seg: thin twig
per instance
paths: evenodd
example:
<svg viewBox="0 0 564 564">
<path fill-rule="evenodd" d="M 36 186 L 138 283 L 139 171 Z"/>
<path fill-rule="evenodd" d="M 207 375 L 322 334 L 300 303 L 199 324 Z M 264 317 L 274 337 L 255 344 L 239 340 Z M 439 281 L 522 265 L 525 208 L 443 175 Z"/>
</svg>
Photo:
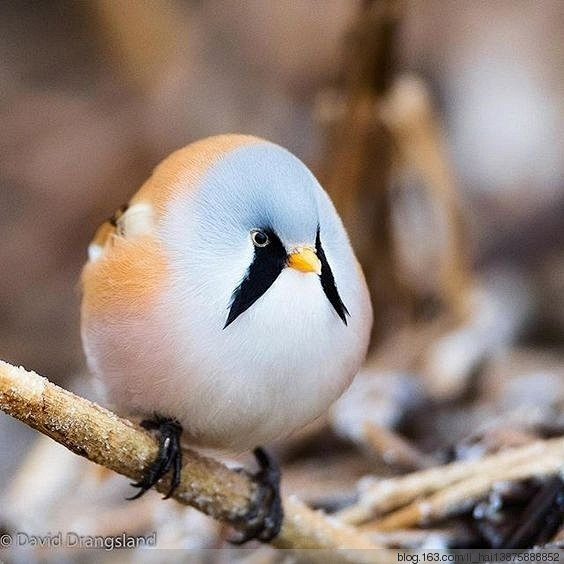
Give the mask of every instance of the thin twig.
<svg viewBox="0 0 564 564">
<path fill-rule="evenodd" d="M 393 466 L 397 466 L 412 470 L 417 470 L 434 466 L 436 463 L 432 458 L 427 456 L 401 436 L 393 431 L 382 426 L 366 421 L 363 427 L 363 436 L 364 442 L 372 451 L 383 459 L 385 463 Z"/>
<path fill-rule="evenodd" d="M 339 518 L 350 524 L 358 524 L 400 507 L 393 525 L 399 527 L 408 526 L 431 514 L 436 514 L 447 511 L 457 503 L 477 497 L 498 481 L 523 479 L 528 477 L 556 473 L 563 466 L 564 454 L 564 438 L 555 438 L 530 444 L 522 447 L 509 449 L 478 460 L 457 462 L 413 473 L 397 478 L 376 481 L 362 492 L 359 503 L 339 513 Z M 421 496 L 433 495 L 435 496 L 405 507 Z"/>
<path fill-rule="evenodd" d="M 449 516 L 463 512 L 474 505 L 476 501 L 486 496 L 496 482 L 515 481 L 536 477 L 543 477 L 555 474 L 562 469 L 564 457 L 564 440 L 560 439 L 560 444 L 554 443 L 555 447 L 525 463 L 515 466 L 505 466 L 484 475 L 478 473 L 470 478 L 454 484 L 440 491 L 429 497 L 414 502 L 386 516 L 371 526 L 378 530 L 393 530 L 399 527 L 411 527 L 417 525 L 423 525 L 443 519 Z"/>
<path fill-rule="evenodd" d="M 55 440 L 73 452 L 134 480 L 139 480 L 150 463 L 155 459 L 158 449 L 157 440 L 143 429 L 99 406 L 59 387 L 33 372 L 0 361 L 0 409 Z M 216 461 L 188 450 L 184 454 L 184 462 L 180 484 L 173 497 L 181 503 L 192 506 L 212 517 L 226 522 L 237 528 L 245 528 L 245 518 L 258 490 L 249 473 L 233 471 Z M 353 528 L 312 510 L 294 498 L 285 498 L 284 502 L 285 518 L 281 532 L 272 544 L 286 548 L 378 548 Z M 166 493 L 169 487 L 169 478 L 165 477 L 157 485 L 156 490 Z"/>
</svg>

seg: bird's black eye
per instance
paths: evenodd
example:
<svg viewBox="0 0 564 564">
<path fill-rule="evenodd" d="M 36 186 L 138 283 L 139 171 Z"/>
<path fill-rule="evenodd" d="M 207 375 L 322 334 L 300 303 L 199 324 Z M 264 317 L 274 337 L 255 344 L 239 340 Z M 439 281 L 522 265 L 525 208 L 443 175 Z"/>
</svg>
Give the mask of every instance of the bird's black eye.
<svg viewBox="0 0 564 564">
<path fill-rule="evenodd" d="M 264 247 L 269 244 L 270 240 L 267 234 L 260 230 L 252 230 L 251 233 L 251 237 L 253 244 L 257 247 Z"/>
</svg>

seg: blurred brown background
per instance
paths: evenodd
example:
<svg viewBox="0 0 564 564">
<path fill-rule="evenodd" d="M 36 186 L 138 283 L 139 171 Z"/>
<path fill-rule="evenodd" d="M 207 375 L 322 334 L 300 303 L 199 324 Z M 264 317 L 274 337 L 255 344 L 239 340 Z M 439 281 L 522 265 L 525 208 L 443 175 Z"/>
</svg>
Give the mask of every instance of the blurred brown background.
<svg viewBox="0 0 564 564">
<path fill-rule="evenodd" d="M 158 161 L 174 149 L 200 137 L 223 132 L 254 133 L 288 147 L 331 184 L 337 176 L 330 169 L 343 145 L 326 124 L 339 120 L 339 102 L 356 79 L 347 79 L 347 49 L 362 16 L 362 3 L 350 0 L 296 0 L 235 2 L 227 0 L 108 0 L 32 2 L 7 0 L 0 5 L 0 358 L 35 370 L 62 385 L 84 369 L 79 336 L 79 275 L 88 243 L 97 225 L 129 198 Z M 465 271 L 479 277 L 502 265 L 527 288 L 525 302 L 534 304 L 534 312 L 519 337 L 529 344 L 561 355 L 564 315 L 564 137 L 562 133 L 564 86 L 564 9 L 560 0 L 505 0 L 466 2 L 451 0 L 412 0 L 396 4 L 387 75 L 390 82 L 409 74 L 424 84 L 441 133 L 464 233 L 462 247 L 468 259 Z M 382 179 L 409 199 L 395 222 L 396 236 L 407 250 L 405 283 L 426 298 L 425 277 L 433 278 L 424 254 L 437 232 L 430 224 L 419 177 L 398 166 L 378 164 L 373 174 L 375 185 Z M 12 437 L 30 438 L 34 435 L 0 414 L 0 485 L 18 460 Z M 364 220 L 353 211 L 349 224 L 355 245 Z M 384 338 L 380 333 L 374 350 Z"/>
</svg>

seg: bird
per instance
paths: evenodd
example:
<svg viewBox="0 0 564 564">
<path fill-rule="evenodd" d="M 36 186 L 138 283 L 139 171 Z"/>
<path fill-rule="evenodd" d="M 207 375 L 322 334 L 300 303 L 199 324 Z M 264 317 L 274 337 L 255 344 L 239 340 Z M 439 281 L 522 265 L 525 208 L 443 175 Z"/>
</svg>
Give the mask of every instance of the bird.
<svg viewBox="0 0 564 564">
<path fill-rule="evenodd" d="M 283 518 L 280 496 L 280 472 L 273 458 L 262 446 L 289 435 L 321 416 L 348 387 L 366 356 L 372 322 L 372 308 L 365 279 L 341 220 L 327 193 L 304 163 L 282 146 L 251 135 L 221 134 L 193 142 L 164 159 L 126 205 L 99 227 L 88 249 L 88 259 L 82 271 L 81 335 L 87 363 L 108 406 L 121 414 L 142 418 L 142 426 L 160 435 L 159 455 L 136 486 L 140 497 L 166 473 L 171 472 L 170 496 L 178 485 L 182 461 L 182 444 L 229 453 L 240 453 L 254 449 L 265 505 L 259 524 L 249 528 L 241 542 L 254 538 L 267 542 L 278 534 Z"/>
</svg>

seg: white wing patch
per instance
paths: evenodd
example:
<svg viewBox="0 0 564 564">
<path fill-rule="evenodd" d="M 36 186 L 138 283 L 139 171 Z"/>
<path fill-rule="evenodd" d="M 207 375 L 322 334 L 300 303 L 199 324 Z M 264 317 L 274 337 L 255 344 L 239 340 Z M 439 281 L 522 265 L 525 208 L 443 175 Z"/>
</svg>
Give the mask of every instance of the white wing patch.
<svg viewBox="0 0 564 564">
<path fill-rule="evenodd" d="M 153 213 L 153 207 L 149 204 L 144 202 L 140 202 L 130 206 L 117 220 L 116 225 L 116 235 L 130 239 L 148 233 L 153 229 L 154 222 Z"/>
<path fill-rule="evenodd" d="M 94 262 L 103 257 L 112 245 L 116 238 L 133 239 L 137 237 L 151 232 L 154 226 L 154 214 L 152 206 L 144 201 L 128 206 L 123 212 L 117 212 L 113 219 L 103 224 L 98 230 L 93 240 L 88 248 L 88 258 L 90 262 Z"/>
<path fill-rule="evenodd" d="M 98 260 L 103 255 L 104 249 L 102 246 L 97 243 L 91 243 L 88 247 L 88 258 L 89 262 L 94 262 Z"/>
</svg>

